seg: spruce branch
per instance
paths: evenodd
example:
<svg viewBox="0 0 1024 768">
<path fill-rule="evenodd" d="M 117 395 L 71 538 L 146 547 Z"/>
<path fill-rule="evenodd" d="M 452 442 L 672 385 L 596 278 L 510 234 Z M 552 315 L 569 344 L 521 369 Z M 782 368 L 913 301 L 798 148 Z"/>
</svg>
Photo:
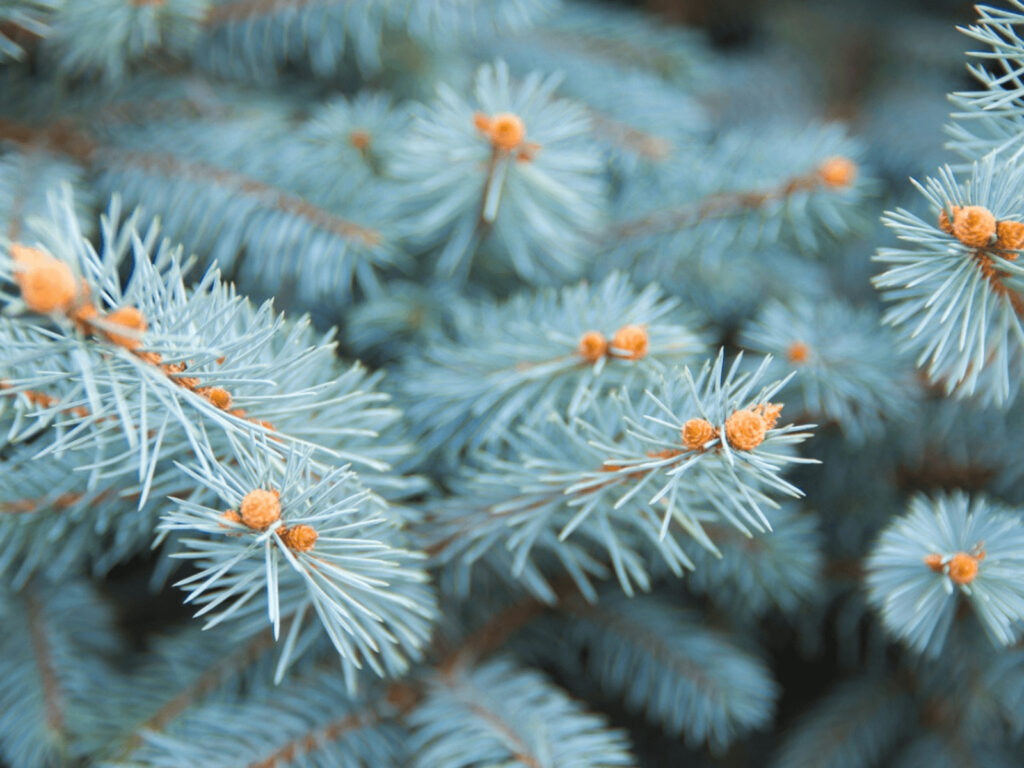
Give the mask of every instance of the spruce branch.
<svg viewBox="0 0 1024 768">
<path fill-rule="evenodd" d="M 941 652 L 956 616 L 956 607 L 962 595 L 971 608 L 994 645 L 1010 646 L 1019 637 L 1024 615 L 1024 593 L 1020 578 L 1024 562 L 1024 524 L 1018 511 L 1000 506 L 983 497 L 972 498 L 961 492 L 933 497 L 916 496 L 911 500 L 908 513 L 886 527 L 867 562 L 869 599 L 880 612 L 886 629 L 916 652 L 933 657 Z"/>
<path fill-rule="evenodd" d="M 152 480 L 150 499 L 140 505 L 141 488 L 116 475 L 91 482 L 73 454 L 39 460 L 37 448 L 29 443 L 6 448 L 0 480 L 0 570 L 13 588 L 19 589 L 36 575 L 55 582 L 86 570 L 95 575 L 105 574 L 115 565 L 149 548 L 164 497 L 175 495 L 196 498 L 196 492 L 183 489 L 180 474 L 165 461 Z"/>
<path fill-rule="evenodd" d="M 351 459 L 397 491 L 402 482 L 386 478 L 386 463 L 375 457 L 394 448 L 372 446 L 373 426 L 387 427 L 396 416 L 380 394 L 359 389 L 366 375 L 359 367 L 340 372 L 329 338 L 313 339 L 307 324 L 287 324 L 266 306 L 256 311 L 209 273 L 191 291 L 184 287 L 180 256 L 165 243 L 155 249 L 156 229 L 139 236 L 132 218 L 121 229 L 117 200 L 103 223 L 104 251 L 98 255 L 79 234 L 68 196 L 54 202 L 53 221 L 42 232 L 48 251 L 12 244 L 13 259 L 0 263 L 13 286 L 3 363 L 6 392 L 35 394 L 0 400 L 0 417 L 12 415 L 10 432 L 17 443 L 48 433 L 42 454 L 72 454 L 89 476 L 89 496 L 74 497 L 70 530 L 80 535 L 90 528 L 81 500 L 106 494 L 136 503 L 111 507 L 120 517 L 97 516 L 123 543 L 112 551 L 125 555 L 138 546 L 139 528 L 153 523 L 149 498 L 171 496 L 179 508 L 166 516 L 160 530 L 178 535 L 183 558 L 201 561 L 200 570 L 182 581 L 213 625 L 229 617 L 253 621 L 252 599 L 266 592 L 266 613 L 277 634 L 284 616 L 297 616 L 285 641 L 277 674 L 282 675 L 299 641 L 302 618 L 317 614 L 346 663 L 347 681 L 354 685 L 354 671 L 366 663 L 380 673 L 400 671 L 424 641 L 434 608 L 416 553 L 403 548 L 398 527 L 381 500 L 365 490 L 349 467 L 322 465 L 316 458 Z M 5 520 L 6 555 L 24 569 L 40 566 L 39 551 L 25 527 Z M 122 285 L 119 267 L 130 246 L 134 257 L 130 278 Z M 44 413 L 27 431 L 19 426 L 24 408 Z M 238 511 L 229 516 L 208 506 L 217 498 Z M 279 422 L 273 425 L 248 413 L 256 405 Z M 134 472 L 138 488 L 118 488 L 118 479 Z M 59 484 L 50 504 L 60 505 L 71 491 Z M 317 418 L 324 408 L 345 425 Z M 277 491 L 284 499 L 253 499 Z M 40 379 L 54 395 L 41 396 Z"/>
<path fill-rule="evenodd" d="M 337 97 L 319 105 L 301 127 L 300 138 L 317 150 L 320 166 L 326 174 L 344 175 L 351 172 L 353 166 L 363 165 L 375 175 L 382 176 L 386 163 L 408 131 L 410 119 L 409 108 L 404 104 L 395 104 L 386 94 L 363 91 L 349 99 Z"/>
<path fill-rule="evenodd" d="M 107 763 L 112 766 L 165 765 L 203 755 L 213 765 L 283 765 L 295 760 L 333 760 L 354 759 L 352 750 L 371 749 L 375 765 L 403 765 L 416 755 L 409 743 L 408 726 L 420 706 L 427 703 L 432 681 L 467 673 L 503 646 L 508 636 L 542 614 L 547 607 L 538 601 L 521 599 L 486 617 L 476 631 L 461 629 L 450 644 L 436 643 L 433 664 L 419 668 L 417 676 L 381 685 L 369 684 L 358 696 L 342 689 L 321 662 L 312 663 L 271 690 L 260 683 L 269 632 L 256 634 L 241 651 L 233 649 L 220 629 L 199 633 L 190 630 L 168 639 L 160 648 L 160 661 L 133 675 L 130 712 L 152 713 L 141 728 L 136 718 L 128 720 L 130 751 Z M 254 690 L 289 712 L 279 727 L 263 737 L 251 734 L 253 718 L 263 717 L 266 707 L 254 707 L 250 694 Z M 304 709 L 291 708 L 304 701 Z M 451 624 L 444 631 L 457 632 Z"/>
<path fill-rule="evenodd" d="M 522 76 L 535 69 L 563 73 L 558 93 L 586 105 L 595 137 L 609 153 L 612 175 L 626 180 L 634 174 L 646 174 L 655 166 L 687 152 L 686 148 L 705 141 L 710 122 L 706 109 L 691 92 L 703 78 L 707 54 L 700 40 L 681 28 L 669 29 L 613 7 L 564 3 L 554 14 L 527 30 L 482 43 L 480 56 L 505 59 L 514 73 Z"/>
<path fill-rule="evenodd" d="M 934 224 L 902 208 L 885 216 L 885 222 L 906 245 L 900 248 L 880 248 L 874 259 L 890 266 L 872 281 L 893 304 L 884 316 L 885 321 L 902 331 L 904 345 L 917 355 L 917 365 L 924 369 L 930 381 L 942 386 L 946 393 L 961 397 L 976 396 L 983 402 L 1007 407 L 1018 393 L 1024 356 L 1024 300 L 1022 296 L 1022 268 L 1015 262 L 1024 243 L 1024 228 L 1018 221 L 1024 208 L 1019 170 L 991 155 L 973 166 L 968 177 L 962 180 L 948 167 L 916 187 L 928 202 Z"/>
<path fill-rule="evenodd" d="M 826 159 L 812 171 L 789 178 L 776 187 L 762 190 L 743 190 L 712 195 L 696 203 L 673 210 L 655 212 L 643 217 L 618 224 L 614 235 L 617 240 L 684 229 L 710 219 L 725 218 L 768 207 L 777 203 L 782 203 L 798 193 L 807 193 L 821 189 L 834 188 L 842 189 L 853 185 L 857 174 L 857 165 L 847 157 L 835 156 Z"/>
<path fill-rule="evenodd" d="M 182 715 L 216 693 L 237 685 L 239 691 L 244 689 L 239 683 L 252 673 L 257 664 L 274 645 L 273 633 L 268 628 L 239 645 L 231 635 L 224 632 L 198 632 L 190 628 L 177 637 L 165 638 L 155 655 L 159 661 L 136 673 L 135 685 L 131 686 L 131 724 L 126 730 L 122 722 L 111 724 L 115 746 L 107 751 L 118 759 L 125 757 L 141 746 L 146 738 L 165 731 Z"/>
<path fill-rule="evenodd" d="M 726 134 L 698 160 L 689 156 L 670 158 L 656 167 L 653 178 L 641 173 L 635 185 L 626 184 L 604 235 L 606 251 L 600 263 L 635 265 L 631 271 L 639 279 L 668 283 L 667 276 L 681 273 L 683 263 L 687 280 L 696 266 L 706 267 L 725 261 L 733 272 L 735 252 L 771 243 L 814 252 L 822 241 L 841 235 L 860 225 L 851 213 L 872 187 L 859 165 L 860 150 L 834 126 L 811 126 L 795 137 L 791 126 L 769 126 L 754 137 L 739 130 Z M 682 186 L 674 181 L 684 176 L 693 182 Z"/>
<path fill-rule="evenodd" d="M 552 599 L 545 575 L 553 569 L 566 570 L 589 600 L 597 597 L 587 575 L 603 575 L 605 566 L 594 552 L 602 552 L 626 593 L 650 587 L 649 563 L 662 560 L 677 576 L 694 565 L 679 543 L 688 537 L 717 555 L 718 551 L 702 526 L 709 522 L 723 522 L 748 536 L 771 529 L 760 505 L 775 506 L 774 493 L 799 497 L 800 491 L 778 475 L 787 464 L 809 461 L 792 455 L 789 448 L 810 436 L 798 426 L 775 427 L 782 407 L 770 401 L 785 382 L 757 387 L 768 361 L 753 372 L 741 373 L 738 360 L 726 372 L 722 353 L 693 376 L 688 369 L 668 374 L 635 405 L 627 388 L 607 397 L 589 399 L 590 406 L 568 421 L 556 415 L 522 429 L 510 439 L 508 455 L 479 455 L 480 466 L 453 485 L 455 496 L 432 506 L 424 528 L 428 550 L 455 573 L 460 593 L 469 586 L 469 573 L 486 556 L 491 566 L 520 581 L 542 599 Z"/>
<path fill-rule="evenodd" d="M 97 174 L 96 187 L 105 197 L 117 194 L 129 204 L 144 204 L 149 215 L 161 215 L 164 234 L 216 263 L 248 291 L 314 308 L 325 300 L 350 297 L 357 286 L 370 291 L 377 290 L 376 270 L 397 265 L 402 261 L 393 239 L 381 231 L 392 226 L 386 203 L 386 187 L 371 183 L 366 174 L 346 174 L 328 189 L 310 183 L 310 170 L 318 167 L 321 155 L 309 141 L 289 135 L 281 124 L 229 118 L 199 120 L 178 118 L 145 127 L 107 122 L 103 129 L 73 127 L 63 123 L 43 127 L 0 119 L 0 136 L 26 147 L 42 147 L 74 159 Z M 345 214 L 372 211 L 376 221 L 359 224 Z M 240 144 L 235 130 L 244 125 L 246 140 Z M 237 226 L 223 227 L 217 222 L 239 220 Z M 300 261 L 311 269 L 298 270 Z M 305 276 L 317 273 L 317 281 Z"/>
<path fill-rule="evenodd" d="M 434 338 L 406 360 L 398 374 L 399 399 L 426 454 L 445 467 L 454 467 L 466 451 L 497 446 L 517 428 L 553 411 L 574 416 L 592 398 L 625 384 L 646 382 L 669 366 L 689 362 L 705 349 L 696 318 L 684 312 L 654 286 L 636 292 L 623 274 L 613 274 L 597 284 L 519 294 L 506 301 L 458 301 L 448 306 L 450 336 Z"/>
<path fill-rule="evenodd" d="M 219 509 L 182 500 L 165 516 L 159 531 L 188 533 L 179 539 L 185 550 L 176 556 L 194 562 L 197 571 L 178 581 L 209 626 L 265 612 L 277 639 L 284 617 L 296 617 L 285 643 L 278 675 L 289 662 L 303 616 L 315 614 L 341 658 L 347 684 L 354 689 L 357 671 L 366 665 L 379 675 L 402 673 L 426 641 L 435 611 L 434 599 L 419 564 L 422 556 L 403 547 L 401 532 L 385 516 L 382 502 L 360 487 L 356 476 L 346 467 L 320 468 L 307 452 L 288 455 L 281 466 L 265 452 L 236 444 L 232 454 L 238 464 L 230 469 L 211 454 L 200 455 L 198 467 L 179 467 L 195 481 L 213 491 L 224 506 Z M 261 595 L 265 595 L 265 610 L 253 603 Z"/>
<path fill-rule="evenodd" d="M 607 728 L 601 718 L 587 713 L 537 673 L 517 668 L 510 660 L 499 658 L 469 669 L 454 668 L 430 679 L 424 701 L 411 712 L 409 719 L 414 729 L 411 749 L 415 766 L 473 766 L 481 761 L 534 768 L 551 765 L 579 768 L 633 764 L 622 735 Z"/>
<path fill-rule="evenodd" d="M 47 630 L 43 625 L 38 599 L 32 590 L 27 590 L 24 598 L 25 606 L 25 617 L 35 657 L 42 688 L 47 727 L 62 738 L 65 732 L 65 727 L 63 709 L 57 676 L 53 664 Z"/>
<path fill-rule="evenodd" d="M 183 161 L 171 155 L 112 152 L 102 164 L 109 169 L 125 168 L 139 171 L 145 174 L 164 175 L 205 185 L 210 184 L 224 188 L 238 194 L 252 197 L 268 207 L 304 220 L 316 227 L 344 239 L 354 241 L 370 247 L 380 244 L 381 235 L 374 230 L 340 218 L 300 198 L 238 173 L 201 164 Z"/>
<path fill-rule="evenodd" d="M 204 124 L 184 121 L 142 131 L 120 133 L 97 154 L 93 165 L 101 171 L 100 188 L 146 206 L 148 212 L 162 215 L 167 234 L 214 261 L 237 281 L 241 289 L 308 308 L 322 307 L 326 301 L 343 306 L 358 288 L 373 292 L 378 290 L 376 271 L 402 264 L 402 257 L 388 229 L 394 229 L 387 201 L 389 189 L 363 173 L 347 173 L 329 187 L 312 183 L 319 169 L 318 152 L 300 137 L 290 136 L 280 124 L 258 128 L 247 122 L 246 139 L 239 145 L 237 127 L 230 120 Z M 372 221 L 355 222 L 356 210 Z M 219 226 L 220 221 L 236 221 L 234 227 Z M 167 154 L 167 146 L 176 146 L 176 153 Z"/>
<path fill-rule="evenodd" d="M 985 49 L 968 53 L 975 60 L 967 66 L 970 74 L 979 82 L 978 90 L 955 92 L 950 97 L 957 109 L 951 116 L 954 122 L 949 128 L 952 139 L 949 147 L 970 161 L 977 161 L 990 154 L 1001 155 L 1009 162 L 1016 162 L 1021 156 L 1021 129 L 1024 124 L 1024 81 L 1020 62 L 1024 51 L 1024 40 L 1019 32 L 1024 19 L 1024 5 L 1018 0 L 1010 0 L 1008 7 L 977 6 L 978 22 L 960 29 L 966 36 L 983 45 Z"/>
<path fill-rule="evenodd" d="M 109 607 L 81 580 L 69 579 L 57 585 L 34 583 L 17 594 L 0 594 L 0 618 L 5 628 L 0 635 L 0 672 L 5 682 L 0 691 L 0 755 L 12 765 L 26 766 L 47 765 L 85 757 L 94 746 L 95 710 L 93 696 L 98 689 L 116 693 L 119 689 L 113 661 L 120 648 Z"/>
<path fill-rule="evenodd" d="M 595 684 L 609 701 L 622 702 L 629 711 L 642 714 L 649 722 L 672 736 L 682 736 L 691 747 L 708 746 L 716 755 L 751 731 L 764 728 L 771 720 L 780 690 L 763 660 L 746 650 L 730 634 L 708 628 L 704 619 L 663 597 L 645 595 L 633 598 L 603 593 L 599 602 L 590 604 L 578 598 L 559 604 L 560 613 L 545 619 L 516 645 L 525 649 L 527 657 L 555 667 L 578 687 L 585 687 L 584 680 Z"/>
<path fill-rule="evenodd" d="M 129 447 L 153 445 L 135 452 L 122 471 L 139 468 L 139 477 L 154 476 L 163 445 L 170 455 L 179 455 L 211 439 L 197 428 L 196 418 L 221 433 L 270 435 L 269 447 L 291 443 L 311 445 L 380 473 L 393 446 L 374 446 L 369 438 L 396 421 L 398 413 L 384 405 L 386 396 L 372 391 L 375 381 L 357 366 L 345 371 L 335 360 L 331 336 L 316 339 L 306 320 L 288 324 L 267 305 L 255 309 L 209 272 L 194 289 L 185 290 L 181 254 L 164 242 L 158 245 L 155 227 L 137 235 L 138 213 L 121 222 L 120 203 L 115 200 L 103 224 L 104 248 L 99 254 L 84 242 L 67 199 L 54 202 L 53 219 L 41 232 L 47 251 L 19 246 L 11 249 L 23 262 L 0 261 L 0 270 L 14 280 L 20 292 L 10 295 L 11 309 L 23 306 L 33 258 L 68 282 L 70 292 L 55 314 L 21 314 L 7 322 L 7 354 L 1 364 L 8 370 L 29 359 L 47 360 L 48 372 L 16 377 L 4 373 L 5 393 L 43 393 L 15 400 L 19 408 L 40 406 L 44 420 L 17 436 L 22 440 L 50 422 L 66 426 L 49 450 L 74 446 L 88 433 L 96 447 L 122 436 Z M 122 286 L 118 272 L 132 254 L 132 277 Z M 334 410 L 337 421 L 316 418 L 327 408 Z M 149 408 L 158 402 L 166 411 L 156 418 Z"/>
<path fill-rule="evenodd" d="M 414 247 L 440 247 L 436 268 L 440 275 L 466 277 L 475 253 L 485 240 L 504 264 L 529 283 L 547 284 L 581 274 L 607 198 L 599 149 L 592 139 L 585 111 L 573 102 L 553 96 L 559 80 L 533 72 L 520 82 L 513 80 L 507 66 L 501 62 L 478 69 L 470 99 L 446 86 L 439 87 L 435 104 L 416 111 L 410 132 L 392 159 L 389 174 L 404 185 L 403 207 Z"/>
<path fill-rule="evenodd" d="M 609 140 L 614 144 L 653 162 L 663 160 L 673 152 L 673 144 L 668 140 L 648 132 L 644 131 L 605 115 L 591 111 L 591 120 L 595 134 Z"/>
</svg>

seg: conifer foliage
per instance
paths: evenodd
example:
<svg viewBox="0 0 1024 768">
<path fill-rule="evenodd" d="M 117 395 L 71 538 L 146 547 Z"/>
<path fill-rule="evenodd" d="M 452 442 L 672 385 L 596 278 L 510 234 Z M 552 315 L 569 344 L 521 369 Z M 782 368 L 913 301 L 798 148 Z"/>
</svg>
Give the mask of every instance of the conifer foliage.
<svg viewBox="0 0 1024 768">
<path fill-rule="evenodd" d="M 0 768 L 258 766 L 609 768 L 613 766 L 1017 766 L 1024 751 L 1024 505 L 1019 403 L 1024 355 L 1024 3 L 979 8 L 956 50 L 913 37 L 914 14 L 869 29 L 903 55 L 958 62 L 969 39 L 973 88 L 937 77 L 932 100 L 952 90 L 947 146 L 928 153 L 887 106 L 904 97 L 808 107 L 820 94 L 793 52 L 778 40 L 743 56 L 643 11 L 578 0 L 10 0 L 0 7 Z M 905 135 L 898 159 L 877 124 Z"/>
</svg>

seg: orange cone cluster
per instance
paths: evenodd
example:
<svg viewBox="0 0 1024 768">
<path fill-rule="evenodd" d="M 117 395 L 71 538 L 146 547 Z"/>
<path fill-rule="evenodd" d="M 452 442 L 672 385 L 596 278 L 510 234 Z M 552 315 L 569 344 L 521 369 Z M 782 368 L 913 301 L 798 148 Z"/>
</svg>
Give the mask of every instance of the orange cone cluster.
<svg viewBox="0 0 1024 768">
<path fill-rule="evenodd" d="M 818 168 L 818 177 L 824 185 L 834 188 L 843 188 L 848 187 L 855 181 L 858 170 L 856 163 L 847 157 L 835 156 L 825 160 Z"/>
<path fill-rule="evenodd" d="M 952 582 L 961 586 L 969 584 L 974 581 L 978 574 L 980 561 L 985 558 L 985 549 L 978 548 L 971 552 L 958 552 L 948 559 L 937 553 L 928 554 L 923 559 L 926 566 L 936 573 L 946 573 Z"/>
<path fill-rule="evenodd" d="M 606 356 L 632 360 L 638 360 L 646 356 L 649 351 L 649 335 L 644 325 L 625 325 L 617 330 L 610 343 L 601 331 L 591 330 L 583 334 L 577 348 L 578 353 L 586 362 L 593 363 Z"/>
<path fill-rule="evenodd" d="M 221 517 L 225 522 L 236 524 L 243 524 L 240 516 L 237 511 L 230 509 L 222 513 Z M 227 528 L 228 526 L 224 524 L 220 524 L 220 528 Z M 227 535 L 236 536 L 240 534 L 229 534 Z"/>
<path fill-rule="evenodd" d="M 725 424 L 726 439 L 733 448 L 739 450 L 752 450 L 763 442 L 768 431 L 774 428 L 783 408 L 783 404 L 764 403 L 753 408 L 737 410 L 730 415 Z M 669 459 L 682 455 L 687 451 L 704 451 L 706 444 L 721 437 L 721 432 L 708 419 L 694 418 L 687 421 L 680 430 L 680 439 L 685 450 L 669 449 L 648 452 L 647 457 L 651 459 Z M 610 473 L 623 471 L 630 465 L 612 461 L 603 464 L 599 471 Z M 649 468 L 627 473 L 625 477 L 632 480 L 642 480 L 650 472 Z M 609 481 L 590 488 L 587 492 L 591 492 L 615 481 Z"/>
<path fill-rule="evenodd" d="M 1001 256 L 1009 260 L 1016 260 L 1018 251 L 1024 248 L 1024 223 L 1013 221 L 997 221 L 996 217 L 984 206 L 950 206 L 949 211 L 941 210 L 938 219 L 939 227 L 968 247 L 999 251 Z"/>
<path fill-rule="evenodd" d="M 736 410 L 725 421 L 725 438 L 733 449 L 749 451 L 762 444 L 768 431 L 774 428 L 777 423 L 783 407 L 781 403 L 764 403 L 753 408 Z M 720 437 L 720 431 L 704 418 L 694 418 L 687 421 L 681 429 L 681 440 L 687 450 L 702 450 L 709 441 Z"/>
<path fill-rule="evenodd" d="M 512 113 L 500 113 L 490 116 L 477 112 L 474 116 L 474 125 L 478 131 L 488 137 L 496 148 L 506 151 L 510 151 L 517 148 L 524 141 L 526 134 L 525 124 L 520 117 Z"/>
<path fill-rule="evenodd" d="M 528 162 L 532 160 L 540 149 L 540 145 L 533 142 L 526 142 L 526 127 L 521 117 L 512 113 L 498 113 L 491 116 L 477 112 L 473 116 L 474 125 L 478 131 L 489 139 L 495 150 L 509 153 L 517 151 L 517 161 Z"/>
<path fill-rule="evenodd" d="M 264 531 L 280 519 L 282 514 L 280 494 L 277 490 L 253 489 L 243 498 L 238 511 L 228 510 L 220 517 L 228 523 L 239 524 L 256 531 Z M 318 533 L 311 525 L 299 524 L 290 527 L 281 525 L 277 528 L 276 533 L 284 544 L 290 549 L 297 552 L 307 552 L 313 549 L 318 538 Z M 234 536 L 241 534 L 227 534 Z M 224 528 L 229 526 L 221 524 Z"/>
<path fill-rule="evenodd" d="M 40 250 L 15 243 L 9 249 L 15 265 L 14 276 L 24 302 L 29 309 L 40 314 L 62 313 L 72 319 L 80 329 L 102 336 L 117 345 L 133 351 L 141 347 L 141 335 L 147 328 L 146 319 L 137 308 L 129 306 L 121 307 L 103 316 L 91 301 L 88 285 L 76 278 L 69 265 Z"/>
<path fill-rule="evenodd" d="M 787 358 L 791 363 L 798 364 L 806 362 L 810 355 L 810 348 L 806 343 L 799 341 L 792 342 L 787 350 Z"/>
</svg>

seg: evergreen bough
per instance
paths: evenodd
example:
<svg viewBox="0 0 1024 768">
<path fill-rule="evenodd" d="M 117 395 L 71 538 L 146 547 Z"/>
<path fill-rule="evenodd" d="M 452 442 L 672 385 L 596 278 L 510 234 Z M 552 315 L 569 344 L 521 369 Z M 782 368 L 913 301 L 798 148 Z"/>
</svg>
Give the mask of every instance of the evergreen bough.
<svg viewBox="0 0 1024 768">
<path fill-rule="evenodd" d="M 1024 750 L 1024 519 L 1017 402 L 1024 365 L 1024 37 L 1024 4 L 982 8 L 968 28 L 975 89 L 954 91 L 946 164 L 905 185 L 870 139 L 808 112 L 784 65 L 722 54 L 693 32 L 597 3 L 544 0 L 13 0 L 0 9 L 0 757 L 2 766 L 257 766 L 590 767 L 693 764 L 820 766 L 1017 765 Z M 915 39 L 911 17 L 876 29 L 939 54 L 939 43 Z M 753 80 L 782 100 L 770 113 L 741 84 Z"/>
</svg>

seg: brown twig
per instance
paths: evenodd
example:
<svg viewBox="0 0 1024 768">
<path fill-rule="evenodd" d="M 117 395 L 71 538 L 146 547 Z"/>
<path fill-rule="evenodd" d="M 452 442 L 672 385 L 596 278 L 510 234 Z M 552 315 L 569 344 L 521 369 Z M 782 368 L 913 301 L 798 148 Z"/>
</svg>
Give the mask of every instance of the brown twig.
<svg viewBox="0 0 1024 768">
<path fill-rule="evenodd" d="M 783 200 L 797 192 L 818 188 L 823 183 L 816 171 L 787 180 L 777 188 L 762 190 L 747 190 L 717 194 L 672 210 L 658 212 L 621 224 L 614 233 L 620 238 L 628 238 L 648 234 L 653 234 L 687 228 L 705 220 L 725 217 L 747 210 L 756 210 L 774 201 Z"/>
<path fill-rule="evenodd" d="M 47 725 L 52 730 L 60 734 L 64 733 L 65 724 L 61 701 L 60 683 L 54 666 L 44 620 L 34 591 L 29 587 L 25 592 L 26 619 L 42 684 Z"/>
</svg>

